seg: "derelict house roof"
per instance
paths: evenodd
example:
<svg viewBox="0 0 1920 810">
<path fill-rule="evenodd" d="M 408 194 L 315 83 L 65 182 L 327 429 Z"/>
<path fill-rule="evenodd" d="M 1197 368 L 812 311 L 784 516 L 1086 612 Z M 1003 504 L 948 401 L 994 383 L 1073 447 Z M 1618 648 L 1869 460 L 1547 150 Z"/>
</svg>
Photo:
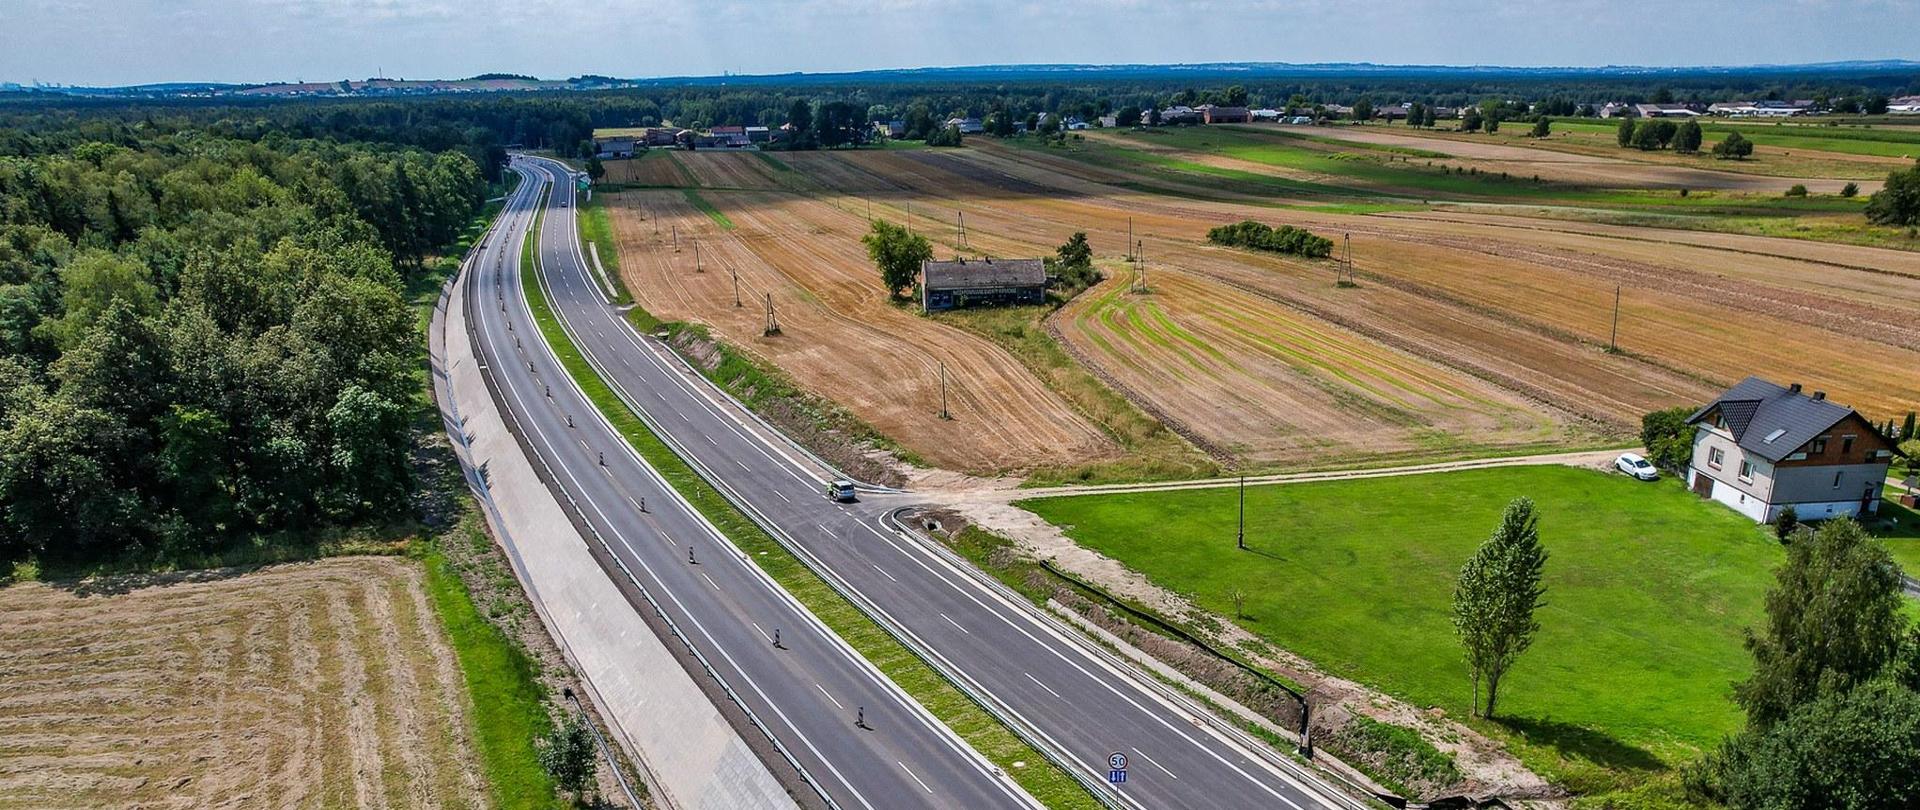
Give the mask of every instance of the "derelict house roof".
<svg viewBox="0 0 1920 810">
<path fill-rule="evenodd" d="M 989 259 L 973 260 L 957 259 L 950 261 L 928 261 L 923 263 L 923 278 L 926 289 L 955 290 L 1025 286 L 1044 286 L 1046 279 L 1045 267 L 1041 259 Z"/>
<path fill-rule="evenodd" d="M 1688 423 L 1697 423 L 1718 406 L 1740 448 L 1771 462 L 1778 462 L 1806 443 L 1854 413 L 1852 409 L 1824 399 L 1817 399 L 1756 377 L 1748 377 L 1690 416 Z"/>
</svg>

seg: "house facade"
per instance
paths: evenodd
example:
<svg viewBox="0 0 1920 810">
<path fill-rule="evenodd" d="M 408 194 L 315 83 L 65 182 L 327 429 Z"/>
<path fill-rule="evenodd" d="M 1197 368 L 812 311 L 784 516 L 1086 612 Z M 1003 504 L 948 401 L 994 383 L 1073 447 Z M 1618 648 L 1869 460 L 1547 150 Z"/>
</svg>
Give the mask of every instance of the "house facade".
<svg viewBox="0 0 1920 810">
<path fill-rule="evenodd" d="M 957 258 L 951 261 L 927 261 L 922 264 L 922 310 L 929 312 L 980 305 L 999 306 L 1044 303 L 1047 276 L 1042 259 L 983 259 L 969 260 Z"/>
<path fill-rule="evenodd" d="M 1826 399 L 1823 391 L 1806 394 L 1798 383 L 1784 387 L 1750 376 L 1689 417 L 1696 430 L 1686 484 L 1700 497 L 1717 501 L 1759 522 L 1771 522 L 1789 505 L 1803 521 L 1876 514 L 1892 454 L 1892 444 L 1859 413 Z"/>
</svg>

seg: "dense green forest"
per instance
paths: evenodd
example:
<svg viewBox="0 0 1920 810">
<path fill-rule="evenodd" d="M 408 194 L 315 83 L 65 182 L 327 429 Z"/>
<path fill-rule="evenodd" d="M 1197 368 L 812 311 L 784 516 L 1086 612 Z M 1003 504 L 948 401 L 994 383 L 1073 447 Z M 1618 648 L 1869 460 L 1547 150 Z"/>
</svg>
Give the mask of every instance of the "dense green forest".
<svg viewBox="0 0 1920 810">
<path fill-rule="evenodd" d="M 380 520 L 403 511 L 411 490 L 409 433 L 416 414 L 420 338 L 403 292 L 436 248 L 449 243 L 485 201 L 482 165 L 463 152 L 304 138 L 267 120 L 244 126 L 197 126 L 187 117 L 165 125 L 125 120 L 117 110 L 33 114 L 34 125 L 0 131 L 8 153 L 0 158 L 0 565 L 28 557 L 57 562 L 196 551 L 237 538 Z"/>
</svg>

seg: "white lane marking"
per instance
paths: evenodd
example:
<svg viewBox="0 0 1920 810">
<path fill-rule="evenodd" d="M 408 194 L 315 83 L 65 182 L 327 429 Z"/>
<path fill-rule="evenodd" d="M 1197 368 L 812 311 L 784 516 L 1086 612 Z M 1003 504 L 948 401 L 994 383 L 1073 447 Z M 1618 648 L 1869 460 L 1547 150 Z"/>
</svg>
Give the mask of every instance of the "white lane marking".
<svg viewBox="0 0 1920 810">
<path fill-rule="evenodd" d="M 869 563 L 879 572 L 884 576 L 897 583 L 899 580 L 885 570 L 881 568 L 876 564 Z"/>
<path fill-rule="evenodd" d="M 701 575 L 716 591 L 721 590 L 717 583 L 709 576 L 702 571 Z"/>
<path fill-rule="evenodd" d="M 1036 678 L 1030 673 L 1022 672 L 1026 677 L 1035 684 L 1039 686 L 1058 699 L 1063 699 L 1059 693 Z"/>
<path fill-rule="evenodd" d="M 1180 777 L 1153 759 L 1146 755 L 1136 747 L 1132 749 L 1141 759 L 1153 765 L 1174 779 L 1179 779 Z"/>
<path fill-rule="evenodd" d="M 788 497 L 776 490 L 773 492 L 784 501 L 791 503 L 791 501 Z"/>
<path fill-rule="evenodd" d="M 751 468 L 743 462 L 736 459 L 736 464 L 741 467 L 741 469 L 751 472 Z"/>
<path fill-rule="evenodd" d="M 821 686 L 818 682 L 815 687 L 834 704 L 838 708 L 844 710 L 844 706 Z"/>
<path fill-rule="evenodd" d="M 971 634 L 968 630 L 943 612 L 938 614 L 950 624 L 964 633 Z"/>
<path fill-rule="evenodd" d="M 764 629 L 763 629 L 755 622 L 750 621 L 750 624 L 770 643 L 772 642 L 772 638 L 768 635 Z"/>
<path fill-rule="evenodd" d="M 822 524 L 816 523 L 816 527 L 824 534 L 825 534 L 829 537 L 833 537 L 833 533 Z"/>
<path fill-rule="evenodd" d="M 901 762 L 897 761 L 897 764 L 913 778 L 915 782 L 919 784 L 929 795 L 933 794 L 932 789 L 906 766 Z"/>
<path fill-rule="evenodd" d="M 708 441 L 710 445 L 717 447 L 717 442 L 714 441 L 711 436 L 703 433 L 702 436 L 704 438 Z"/>
</svg>

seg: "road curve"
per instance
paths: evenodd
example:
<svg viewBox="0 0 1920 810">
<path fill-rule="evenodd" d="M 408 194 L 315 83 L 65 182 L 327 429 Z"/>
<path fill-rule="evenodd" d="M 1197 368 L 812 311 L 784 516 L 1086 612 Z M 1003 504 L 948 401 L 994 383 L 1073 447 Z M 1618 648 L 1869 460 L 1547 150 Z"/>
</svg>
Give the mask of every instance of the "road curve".
<svg viewBox="0 0 1920 810">
<path fill-rule="evenodd" d="M 1109 754 L 1124 753 L 1131 759 L 1127 782 L 1103 797 L 1118 805 L 1161 808 L 1340 808 L 1358 806 L 1311 771 L 1217 719 L 1197 704 L 1107 653 L 951 556 L 885 524 L 885 514 L 915 502 L 912 495 L 866 494 L 858 505 L 828 502 L 813 467 L 798 460 L 793 449 L 740 425 L 712 387 L 676 360 L 657 340 L 637 334 L 606 299 L 581 257 L 572 205 L 571 175 L 562 164 L 524 156 L 516 164 L 552 183 L 552 209 L 540 233 L 540 267 L 548 297 L 575 342 L 618 394 L 731 500 L 953 677 L 1066 759 L 1078 778 L 1095 785 L 1107 784 Z M 587 480 L 626 477 L 597 473 L 588 455 L 569 462 Z M 764 617 L 750 609 L 733 611 L 731 619 L 746 625 Z M 705 622 L 717 634 L 724 617 Z M 676 551 L 649 549 L 650 558 Z"/>
<path fill-rule="evenodd" d="M 633 450 L 584 396 L 542 338 L 520 284 L 520 248 L 542 204 L 568 200 L 571 190 L 548 185 L 549 173 L 522 165 L 523 181 L 473 260 L 467 293 L 469 328 L 489 384 L 536 464 L 552 471 L 548 486 L 615 558 L 726 687 L 832 806 L 872 810 L 901 807 L 1025 808 L 1037 804 L 818 621 L 688 506 Z M 574 227 L 570 209 L 553 209 L 538 255 L 550 276 L 580 275 L 571 244 L 554 236 Z M 590 288 L 559 283 L 555 303 L 590 292 Z M 589 332 L 601 336 L 614 327 L 598 323 Z M 635 609 L 625 604 L 603 606 L 607 610 Z"/>
</svg>

